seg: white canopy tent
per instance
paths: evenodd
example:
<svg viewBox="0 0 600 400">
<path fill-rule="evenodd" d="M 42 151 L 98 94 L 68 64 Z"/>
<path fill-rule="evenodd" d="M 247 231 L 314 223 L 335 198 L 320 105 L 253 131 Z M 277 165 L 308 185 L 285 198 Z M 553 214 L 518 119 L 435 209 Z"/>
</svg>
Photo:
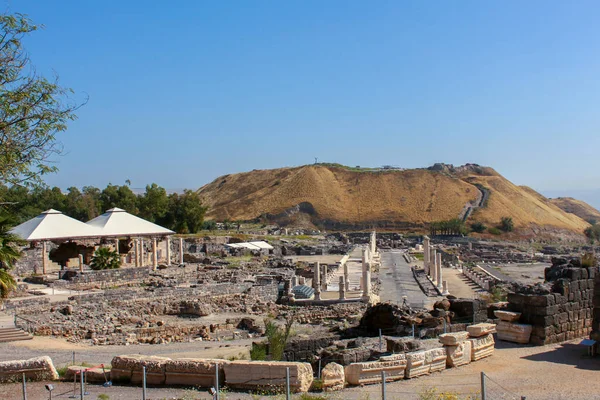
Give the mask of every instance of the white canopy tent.
<svg viewBox="0 0 600 400">
<path fill-rule="evenodd" d="M 27 241 L 35 241 L 82 238 L 98 236 L 98 230 L 94 227 L 67 216 L 54 209 L 50 209 L 37 216 L 11 229 L 10 233 L 14 234 Z"/>
</svg>

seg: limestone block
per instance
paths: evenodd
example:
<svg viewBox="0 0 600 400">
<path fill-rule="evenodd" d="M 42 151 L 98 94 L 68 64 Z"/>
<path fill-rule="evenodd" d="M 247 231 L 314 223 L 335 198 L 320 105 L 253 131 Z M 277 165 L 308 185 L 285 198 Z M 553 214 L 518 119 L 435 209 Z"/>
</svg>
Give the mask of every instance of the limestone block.
<svg viewBox="0 0 600 400">
<path fill-rule="evenodd" d="M 73 365 L 68 367 L 64 377 L 65 381 L 71 382 L 75 379 L 78 383 L 80 378 L 79 374 L 81 370 L 85 370 L 85 378 L 86 382 L 91 383 L 103 383 L 107 380 L 111 380 L 111 374 L 110 370 L 103 371 L 102 367 L 98 368 L 90 368 L 82 366 Z"/>
<path fill-rule="evenodd" d="M 431 365 L 430 370 L 431 373 L 441 371 L 446 369 L 447 356 L 447 352 L 446 348 L 438 348 L 434 349 L 431 349 L 425 352 L 427 362 Z"/>
<path fill-rule="evenodd" d="M 496 333 L 496 324 L 486 323 L 478 323 L 480 324 L 471 325 L 467 327 L 467 331 L 472 338 L 477 337 L 482 337 L 487 335 L 491 333 Z"/>
<path fill-rule="evenodd" d="M 381 383 L 381 372 L 386 371 L 386 381 L 393 381 L 403 379 L 405 375 L 405 371 L 407 364 L 406 356 L 403 354 L 397 354 L 387 357 L 383 357 L 379 361 L 371 362 L 354 363 L 345 367 L 345 372 L 346 382 L 353 385 Z"/>
<path fill-rule="evenodd" d="M 440 342 L 444 345 L 449 346 L 453 346 L 463 342 L 468 339 L 469 335 L 467 331 L 460 331 L 462 332 L 449 333 L 441 334 L 439 337 Z"/>
<path fill-rule="evenodd" d="M 406 354 L 407 365 L 405 372 L 405 378 L 409 379 L 420 376 L 429 374 L 431 365 L 427 361 L 425 351 L 415 352 Z"/>
<path fill-rule="evenodd" d="M 521 314 L 522 313 L 499 310 L 495 310 L 494 313 L 496 317 L 503 321 L 511 322 L 515 322 L 519 320 Z"/>
<path fill-rule="evenodd" d="M 33 358 L 26 360 L 17 360 L 0 362 L 0 383 L 8 382 L 21 381 L 23 373 L 25 373 L 26 379 L 30 381 L 40 381 L 57 380 L 59 376 L 49 356 L 42 356 L 41 357 Z"/>
<path fill-rule="evenodd" d="M 172 385 L 197 386 L 209 388 L 215 386 L 215 370 L 217 364 L 219 369 L 219 382 L 221 387 L 225 381 L 224 366 L 230 361 L 218 359 L 198 359 L 184 358 L 167 361 L 165 368 L 165 385 Z"/>
<path fill-rule="evenodd" d="M 471 345 L 471 361 L 476 361 L 481 359 L 493 355 L 495 342 L 492 334 L 487 334 L 489 335 L 467 339 Z"/>
<path fill-rule="evenodd" d="M 264 388 L 273 389 L 284 389 L 286 381 L 286 368 L 290 368 L 290 387 L 293 392 L 305 392 L 309 390 L 313 381 L 313 371 L 311 365 L 307 363 L 293 362 L 241 361 L 234 361 L 224 365 L 225 383 L 228 387 L 235 389 L 247 389 L 251 390 Z"/>
<path fill-rule="evenodd" d="M 111 372 L 111 380 L 118 382 L 127 382 L 128 380 L 133 384 L 141 384 L 143 380 L 143 367 L 146 366 L 146 382 L 150 385 L 161 385 L 165 383 L 165 369 L 167 361 L 171 360 L 170 358 L 154 356 L 136 355 L 123 355 L 114 357 L 111 363 L 112 367 Z"/>
<path fill-rule="evenodd" d="M 499 340 L 508 341 L 518 343 L 525 344 L 529 343 L 530 337 L 532 330 L 532 326 L 525 324 L 518 324 L 505 321 L 501 321 L 496 325 L 497 336 Z"/>
<path fill-rule="evenodd" d="M 324 391 L 331 391 L 340 390 L 344 388 L 345 382 L 345 376 L 344 367 L 341 365 L 333 362 L 328 364 L 322 369 L 321 373 L 322 387 Z"/>
<path fill-rule="evenodd" d="M 445 346 L 447 353 L 447 367 L 458 367 L 467 364 L 471 362 L 471 342 L 466 341 L 454 346 Z"/>
</svg>

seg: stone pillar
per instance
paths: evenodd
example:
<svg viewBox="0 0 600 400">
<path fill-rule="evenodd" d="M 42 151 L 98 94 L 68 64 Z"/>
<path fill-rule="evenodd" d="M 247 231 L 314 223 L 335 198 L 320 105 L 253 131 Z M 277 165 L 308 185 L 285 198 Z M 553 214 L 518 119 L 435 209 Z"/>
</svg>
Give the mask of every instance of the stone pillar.
<svg viewBox="0 0 600 400">
<path fill-rule="evenodd" d="M 183 238 L 179 238 L 179 257 L 180 259 L 179 263 L 182 264 L 184 263 L 183 250 Z"/>
<path fill-rule="evenodd" d="M 328 283 L 327 284 L 328 272 L 328 266 L 326 265 L 324 265 L 322 271 L 323 277 L 322 275 L 321 286 L 321 290 L 323 291 L 327 291 Z"/>
<path fill-rule="evenodd" d="M 448 290 L 448 285 L 446 280 L 443 281 L 443 286 L 442 293 L 443 295 L 447 295 L 450 294 Z"/>
<path fill-rule="evenodd" d="M 365 269 L 364 271 L 363 269 L 363 291 L 362 298 L 363 296 L 363 301 L 369 301 L 371 292 L 371 273 L 369 269 Z"/>
<path fill-rule="evenodd" d="M 426 275 L 429 275 L 430 261 L 430 241 L 429 237 L 425 235 L 423 238 L 423 247 L 424 261 L 423 263 L 424 267 L 424 271 Z"/>
<path fill-rule="evenodd" d="M 305 285 L 306 281 L 305 282 L 305 277 L 300 276 L 298 280 L 298 284 L 301 285 Z"/>
<path fill-rule="evenodd" d="M 47 249 L 47 245 L 45 241 L 43 242 L 42 243 L 42 271 L 44 275 L 47 273 L 48 262 Z"/>
<path fill-rule="evenodd" d="M 166 263 L 167 265 L 171 265 L 171 240 L 170 236 L 167 236 L 166 239 Z"/>
<path fill-rule="evenodd" d="M 367 256 L 368 258 L 368 247 L 367 249 L 363 249 L 362 258 L 362 273 L 361 286 L 361 290 L 365 290 L 366 283 L 364 279 L 365 275 L 365 271 L 368 271 Z"/>
<path fill-rule="evenodd" d="M 80 254 L 78 255 L 79 267 L 80 272 L 83 272 L 83 256 L 84 255 Z"/>
<path fill-rule="evenodd" d="M 345 300 L 346 298 L 346 292 L 345 283 L 346 283 L 343 276 L 340 276 L 339 279 L 339 299 L 341 300 Z"/>
<path fill-rule="evenodd" d="M 145 266 L 144 247 L 144 241 L 141 237 L 139 240 L 140 244 L 140 266 L 143 267 Z"/>
<path fill-rule="evenodd" d="M 292 287 L 294 287 L 298 285 L 298 277 L 295 275 L 294 274 L 291 278 L 291 283 Z"/>
<path fill-rule="evenodd" d="M 140 266 L 140 260 L 139 241 L 138 239 L 134 239 L 135 266 L 138 267 Z"/>
<path fill-rule="evenodd" d="M 156 270 L 158 266 L 157 244 L 157 239 L 153 237 L 152 242 L 152 249 L 153 265 L 153 269 Z"/>
<path fill-rule="evenodd" d="M 292 279 L 288 279 L 286 283 L 287 283 L 287 295 L 290 296 L 288 295 L 292 294 L 292 290 L 293 286 L 292 283 Z"/>
<path fill-rule="evenodd" d="M 437 282 L 437 278 L 436 255 L 436 250 L 434 247 L 431 251 L 430 258 L 430 276 L 433 282 Z"/>
<path fill-rule="evenodd" d="M 348 267 L 347 263 L 344 263 L 344 274 L 345 290 L 346 292 L 349 291 L 349 284 L 350 286 L 349 278 L 349 274 Z"/>
<path fill-rule="evenodd" d="M 315 300 L 320 300 L 321 298 L 320 271 L 320 263 L 316 261 L 315 265 L 313 279 L 313 288 L 315 292 Z"/>
<path fill-rule="evenodd" d="M 443 278 L 442 273 L 442 257 L 441 253 L 437 253 L 436 263 L 437 269 L 436 278 L 437 276 L 437 285 L 440 290 L 442 289 L 442 282 Z"/>
</svg>

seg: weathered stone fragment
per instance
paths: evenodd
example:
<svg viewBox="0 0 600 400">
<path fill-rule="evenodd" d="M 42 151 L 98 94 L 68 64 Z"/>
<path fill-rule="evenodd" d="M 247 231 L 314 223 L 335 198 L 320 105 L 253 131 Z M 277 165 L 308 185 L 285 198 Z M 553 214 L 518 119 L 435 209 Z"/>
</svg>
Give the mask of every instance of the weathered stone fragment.
<svg viewBox="0 0 600 400">
<path fill-rule="evenodd" d="M 471 361 L 476 361 L 481 359 L 492 355 L 494 351 L 495 345 L 494 339 L 492 334 L 487 334 L 489 335 L 468 339 L 471 346 Z"/>
<path fill-rule="evenodd" d="M 24 373 L 28 381 L 38 381 L 57 380 L 59 376 L 50 357 L 45 356 L 24 360 L 17 360 L 0 362 L 0 382 L 7 382 L 20 381 Z"/>
<path fill-rule="evenodd" d="M 322 385 L 323 391 L 334 391 L 343 389 L 345 384 L 345 375 L 344 368 L 342 365 L 335 363 L 328 363 L 321 372 Z"/>
<path fill-rule="evenodd" d="M 309 390 L 313 381 L 313 371 L 311 365 L 307 363 L 292 362 L 234 361 L 224 365 L 225 382 L 228 387 L 235 389 L 247 389 L 252 390 L 264 388 L 275 389 L 284 389 L 286 382 L 286 368 L 290 368 L 290 387 L 293 392 L 305 392 Z"/>
<path fill-rule="evenodd" d="M 165 370 L 165 385 L 181 385 L 188 386 L 211 387 L 215 386 L 215 369 L 218 364 L 219 371 L 219 382 L 221 386 L 224 382 L 224 365 L 230 361 L 218 359 L 183 359 L 170 360 L 166 363 Z"/>
<path fill-rule="evenodd" d="M 406 354 L 406 358 L 407 362 L 405 373 L 405 378 L 409 379 L 414 378 L 420 376 L 429 374 L 431 366 L 426 359 L 425 351 L 415 352 Z"/>
<path fill-rule="evenodd" d="M 403 354 L 397 354 L 389 357 L 382 357 L 381 361 L 358 363 L 351 364 L 345 367 L 345 373 L 346 381 L 350 384 L 355 385 L 379 383 L 381 382 L 381 372 L 385 370 L 388 381 L 393 381 L 403 379 L 404 377 L 407 364 L 406 356 Z"/>
<path fill-rule="evenodd" d="M 455 346 L 445 346 L 447 354 L 447 367 L 458 367 L 467 364 L 471 362 L 471 345 L 467 340 Z"/>
<path fill-rule="evenodd" d="M 518 343 L 525 344 L 529 343 L 530 337 L 532 330 L 532 325 L 511 323 L 506 321 L 501 321 L 496 325 L 497 336 L 499 340 L 508 341 Z"/>
<path fill-rule="evenodd" d="M 484 323 L 478 323 L 480 324 L 471 325 L 467 327 L 467 333 L 468 331 L 470 337 L 480 337 L 485 336 L 491 333 L 495 333 L 496 331 L 496 324 Z"/>
<path fill-rule="evenodd" d="M 494 313 L 496 317 L 503 321 L 512 322 L 518 321 L 521 315 L 521 313 L 508 311 L 496 310 Z"/>
<path fill-rule="evenodd" d="M 439 348 L 429 350 L 425 352 L 427 361 L 431 366 L 430 373 L 437 372 L 446 369 L 447 355 L 447 351 L 445 347 Z"/>
<path fill-rule="evenodd" d="M 440 342 L 444 345 L 451 346 L 457 345 L 462 342 L 463 342 L 468 339 L 469 335 L 467 331 L 463 331 L 459 332 L 451 333 L 446 333 L 439 336 L 439 338 Z"/>
<path fill-rule="evenodd" d="M 129 381 L 134 384 L 141 384 L 143 379 L 143 367 L 146 366 L 146 382 L 150 385 L 163 385 L 165 382 L 165 370 L 167 362 L 171 360 L 170 358 L 154 356 L 134 355 L 123 355 L 114 357 L 112 361 L 111 380 L 118 382 L 125 382 Z"/>
</svg>

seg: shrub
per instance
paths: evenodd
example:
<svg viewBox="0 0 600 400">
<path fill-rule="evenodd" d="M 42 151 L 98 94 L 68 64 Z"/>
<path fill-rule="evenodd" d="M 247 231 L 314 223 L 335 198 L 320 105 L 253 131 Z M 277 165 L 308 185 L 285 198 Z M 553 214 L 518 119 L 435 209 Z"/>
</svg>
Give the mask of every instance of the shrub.
<svg viewBox="0 0 600 400">
<path fill-rule="evenodd" d="M 472 232 L 481 233 L 483 233 L 487 228 L 483 223 L 479 222 L 474 222 L 476 223 L 472 223 L 470 227 Z"/>
<path fill-rule="evenodd" d="M 596 256 L 592 253 L 587 253 L 582 256 L 581 261 L 582 266 L 587 268 L 588 267 L 595 267 L 597 264 L 597 260 Z"/>
<path fill-rule="evenodd" d="M 94 254 L 91 261 L 90 266 L 93 270 L 97 270 L 116 269 L 120 267 L 121 263 L 119 254 L 117 252 L 105 247 L 100 247 Z"/>
<path fill-rule="evenodd" d="M 487 229 L 490 234 L 497 235 L 501 235 L 502 232 L 498 228 L 494 227 L 491 227 Z"/>
<path fill-rule="evenodd" d="M 502 217 L 500 222 L 499 229 L 505 232 L 509 232 L 513 231 L 514 227 L 514 225 L 513 221 L 511 217 Z"/>
<path fill-rule="evenodd" d="M 256 361 L 262 361 L 266 360 L 267 354 L 267 348 L 266 344 L 262 343 L 253 343 L 250 352 L 250 359 Z"/>
</svg>

